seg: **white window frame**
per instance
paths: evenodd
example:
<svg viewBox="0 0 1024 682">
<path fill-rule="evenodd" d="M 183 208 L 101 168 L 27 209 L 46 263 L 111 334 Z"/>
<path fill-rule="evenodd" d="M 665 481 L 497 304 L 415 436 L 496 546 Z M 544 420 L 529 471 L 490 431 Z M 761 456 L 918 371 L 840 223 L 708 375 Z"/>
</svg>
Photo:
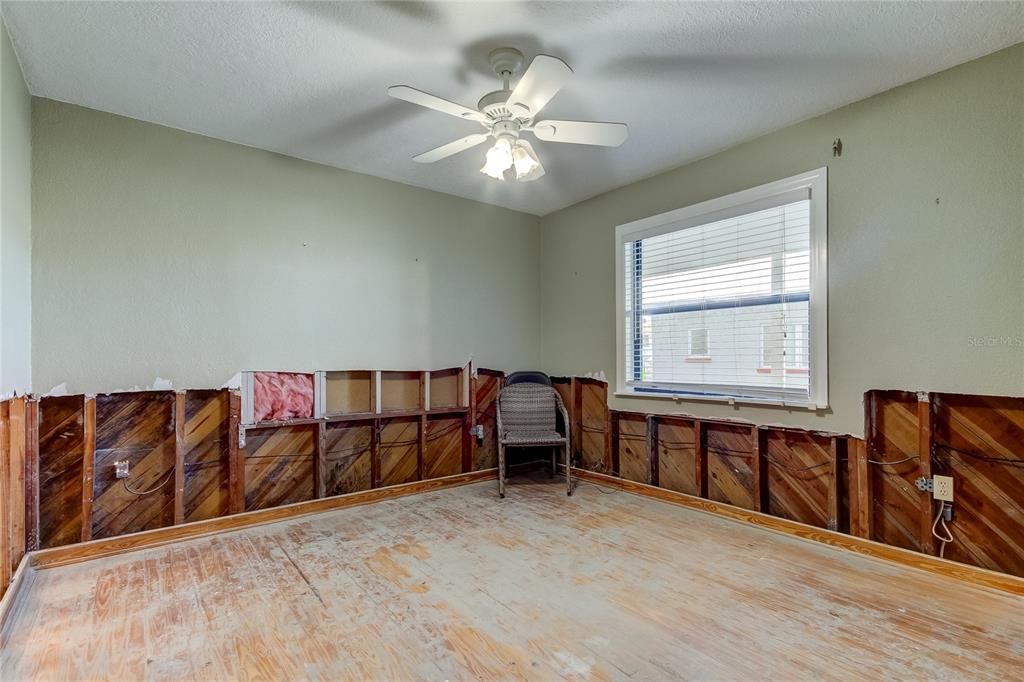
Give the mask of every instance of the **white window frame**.
<svg viewBox="0 0 1024 682">
<path fill-rule="evenodd" d="M 828 408 L 828 309 L 827 234 L 828 207 L 827 200 L 827 166 L 805 173 L 625 224 L 616 227 L 615 257 L 616 289 L 616 392 L 617 396 L 761 404 L 824 409 Z M 627 378 L 625 343 L 625 278 L 624 247 L 630 242 L 721 220 L 759 210 L 759 206 L 770 205 L 782 194 L 806 191 L 810 200 L 810 241 L 809 274 L 810 283 L 809 326 L 811 335 L 809 400 L 798 402 L 733 396 L 695 395 L 667 389 L 663 392 L 636 389 Z"/>
</svg>

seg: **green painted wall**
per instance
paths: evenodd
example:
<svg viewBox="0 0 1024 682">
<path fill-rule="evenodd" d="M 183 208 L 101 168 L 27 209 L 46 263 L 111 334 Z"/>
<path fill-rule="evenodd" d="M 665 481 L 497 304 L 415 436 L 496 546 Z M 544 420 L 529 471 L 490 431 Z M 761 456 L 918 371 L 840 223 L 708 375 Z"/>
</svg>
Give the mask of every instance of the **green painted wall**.
<svg viewBox="0 0 1024 682">
<path fill-rule="evenodd" d="M 24 393 L 32 390 L 31 353 L 31 133 L 31 100 L 5 26 L 0 21 L 0 150 L 0 280 L 0 396 L 16 391 Z"/>
<path fill-rule="evenodd" d="M 612 399 L 613 407 L 654 412 L 690 412 L 861 433 L 863 426 L 862 393 L 872 387 L 1024 395 L 1024 43 L 726 150 L 718 154 L 586 201 L 542 218 L 541 358 L 547 370 L 558 373 L 604 372 L 615 386 L 614 226 L 828 165 L 829 173 L 830 410 L 818 413 L 774 408 L 730 407 L 717 403 L 647 399 Z M 833 158 L 830 145 L 839 136 L 845 145 L 842 158 Z"/>
<path fill-rule="evenodd" d="M 614 227 L 620 224 L 826 165 L 830 173 L 830 410 L 819 412 L 642 399 L 612 399 L 617 408 L 739 417 L 861 433 L 863 391 L 878 387 L 1024 395 L 1024 45 L 1019 45 L 578 204 L 542 219 L 74 106 L 36 99 L 33 108 L 33 361 L 37 389 L 67 381 L 71 390 L 106 390 L 150 383 L 157 374 L 181 386 L 217 385 L 242 368 L 428 367 L 462 363 L 471 354 L 478 363 L 512 369 L 539 364 L 553 373 L 604 371 L 614 383 Z M 842 158 L 831 158 L 831 143 L 838 136 L 846 145 Z"/>
<path fill-rule="evenodd" d="M 159 375 L 182 387 L 218 386 L 242 369 L 428 368 L 461 365 L 471 357 L 480 365 L 511 369 L 537 365 L 539 330 L 538 218 L 532 216 L 50 100 L 33 100 L 33 358 L 36 387 L 43 390 L 64 381 L 72 391 L 102 391 L 149 384 Z"/>
</svg>

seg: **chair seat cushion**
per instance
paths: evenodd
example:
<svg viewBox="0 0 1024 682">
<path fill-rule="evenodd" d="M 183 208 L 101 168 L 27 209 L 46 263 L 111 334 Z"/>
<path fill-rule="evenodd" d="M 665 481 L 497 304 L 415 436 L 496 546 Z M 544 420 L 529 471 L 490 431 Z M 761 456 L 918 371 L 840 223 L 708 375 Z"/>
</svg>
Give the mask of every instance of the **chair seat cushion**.
<svg viewBox="0 0 1024 682">
<path fill-rule="evenodd" d="M 526 432 L 518 431 L 514 433 L 504 433 L 502 437 L 502 443 L 506 445 L 559 445 L 565 443 L 565 437 L 560 434 L 556 431 L 530 431 Z"/>
</svg>

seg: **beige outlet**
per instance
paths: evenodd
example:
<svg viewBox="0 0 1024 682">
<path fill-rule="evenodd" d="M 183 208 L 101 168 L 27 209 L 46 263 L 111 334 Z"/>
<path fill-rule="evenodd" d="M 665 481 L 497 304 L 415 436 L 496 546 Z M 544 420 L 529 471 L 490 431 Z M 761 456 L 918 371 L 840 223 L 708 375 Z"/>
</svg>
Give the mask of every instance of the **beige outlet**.
<svg viewBox="0 0 1024 682">
<path fill-rule="evenodd" d="M 943 476 L 937 475 L 933 477 L 933 499 L 952 502 L 954 497 L 953 488 L 953 478 L 949 476 Z"/>
</svg>

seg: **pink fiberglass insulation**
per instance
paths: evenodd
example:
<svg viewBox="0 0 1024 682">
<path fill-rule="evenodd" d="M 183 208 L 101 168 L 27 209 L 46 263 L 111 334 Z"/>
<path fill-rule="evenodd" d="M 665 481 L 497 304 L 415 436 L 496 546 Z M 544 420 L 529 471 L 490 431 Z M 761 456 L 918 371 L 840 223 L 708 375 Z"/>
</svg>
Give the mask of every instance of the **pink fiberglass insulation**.
<svg viewBox="0 0 1024 682">
<path fill-rule="evenodd" d="M 254 422 L 295 418 L 312 418 L 314 396 L 313 375 L 309 374 L 276 372 L 256 372 L 254 376 Z"/>
</svg>

